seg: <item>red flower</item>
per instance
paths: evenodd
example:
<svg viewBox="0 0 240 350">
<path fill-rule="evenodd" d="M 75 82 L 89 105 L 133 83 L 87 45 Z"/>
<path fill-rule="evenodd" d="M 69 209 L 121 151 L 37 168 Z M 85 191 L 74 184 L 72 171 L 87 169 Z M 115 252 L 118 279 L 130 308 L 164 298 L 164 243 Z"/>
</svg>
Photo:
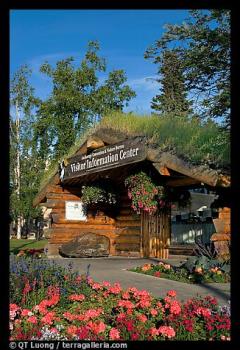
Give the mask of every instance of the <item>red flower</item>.
<svg viewBox="0 0 240 350">
<path fill-rule="evenodd" d="M 156 271 L 154 274 L 155 277 L 160 277 L 161 275 L 160 271 Z"/>
<path fill-rule="evenodd" d="M 169 290 L 167 293 L 167 295 L 171 297 L 175 297 L 176 295 L 177 294 L 175 290 Z"/>
</svg>

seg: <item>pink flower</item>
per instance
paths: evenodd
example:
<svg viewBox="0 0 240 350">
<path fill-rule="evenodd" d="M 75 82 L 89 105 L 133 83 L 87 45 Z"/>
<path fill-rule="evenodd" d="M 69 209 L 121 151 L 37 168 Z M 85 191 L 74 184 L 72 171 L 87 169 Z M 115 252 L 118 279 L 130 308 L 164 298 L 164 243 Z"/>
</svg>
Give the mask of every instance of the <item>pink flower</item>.
<svg viewBox="0 0 240 350">
<path fill-rule="evenodd" d="M 86 311 L 84 317 L 85 315 L 85 319 L 95 318 L 99 316 L 99 315 L 103 313 L 103 309 L 101 308 L 97 308 L 99 309 L 90 309 Z"/>
<path fill-rule="evenodd" d="M 102 321 L 96 322 L 94 322 L 90 321 L 87 326 L 89 327 L 94 334 L 98 334 L 104 332 L 106 328 L 106 326 Z"/>
<path fill-rule="evenodd" d="M 64 314 L 63 312 L 63 317 L 70 321 L 72 321 L 76 319 L 76 316 L 72 314 L 69 312 L 65 312 Z"/>
<path fill-rule="evenodd" d="M 51 325 L 53 322 L 54 317 L 55 313 L 56 312 L 49 312 L 43 317 L 42 317 L 41 321 L 42 323 Z"/>
<path fill-rule="evenodd" d="M 154 327 L 150 328 L 149 331 L 150 335 L 154 337 L 155 336 L 159 335 L 159 331 Z"/>
<path fill-rule="evenodd" d="M 23 309 L 21 313 L 22 318 L 23 317 L 27 316 L 31 316 L 32 314 L 32 312 L 28 309 Z"/>
<path fill-rule="evenodd" d="M 131 335 L 131 340 L 138 340 L 139 338 L 139 334 L 138 333 L 134 333 L 132 334 Z"/>
<path fill-rule="evenodd" d="M 164 267 L 166 270 L 170 270 L 171 269 L 171 265 L 169 264 L 165 264 Z"/>
<path fill-rule="evenodd" d="M 154 309 L 151 309 L 150 312 L 152 316 L 156 316 L 158 313 L 158 311 Z"/>
<path fill-rule="evenodd" d="M 138 307 L 143 308 L 149 308 L 151 306 L 151 302 L 149 300 L 145 300 L 143 299 L 139 301 L 137 305 Z"/>
<path fill-rule="evenodd" d="M 72 326 L 68 326 L 66 331 L 67 331 L 68 334 L 72 336 L 76 336 L 77 332 L 77 327 L 74 325 L 70 325 Z"/>
<path fill-rule="evenodd" d="M 178 301 L 175 300 L 171 303 L 170 308 L 170 313 L 175 314 L 173 315 L 177 315 L 181 313 L 181 307 Z"/>
<path fill-rule="evenodd" d="M 106 281 L 103 281 L 102 284 L 103 287 L 110 287 L 111 286 L 110 282 Z"/>
<path fill-rule="evenodd" d="M 147 321 L 147 317 L 143 314 L 138 315 L 137 317 L 139 321 L 144 323 L 145 322 Z"/>
<path fill-rule="evenodd" d="M 82 294 L 77 295 L 79 294 L 73 294 L 68 297 L 70 299 L 68 300 L 79 301 L 83 301 L 85 298 L 86 297 Z"/>
<path fill-rule="evenodd" d="M 97 283 L 93 283 L 92 285 L 92 289 L 97 290 L 103 289 L 102 288 L 101 284 L 96 282 Z"/>
<path fill-rule="evenodd" d="M 130 294 L 128 292 L 124 292 L 122 295 L 122 298 L 125 299 L 130 299 Z"/>
<path fill-rule="evenodd" d="M 15 312 L 21 308 L 17 305 L 15 304 L 10 304 L 10 311 L 15 311 Z"/>
<path fill-rule="evenodd" d="M 113 328 L 112 327 L 109 333 L 109 336 L 111 340 L 118 340 L 120 338 L 120 334 L 118 330 L 119 329 Z"/>
<path fill-rule="evenodd" d="M 108 291 L 113 294 L 118 294 L 120 293 L 122 289 L 119 283 L 113 283 L 115 284 L 111 287 L 110 287 Z"/>
<path fill-rule="evenodd" d="M 116 319 L 117 322 L 121 322 L 125 320 L 126 316 L 126 314 L 124 313 L 119 313 L 119 314 Z"/>
<path fill-rule="evenodd" d="M 176 295 L 177 294 L 175 290 L 169 290 L 167 293 L 167 295 L 171 297 L 175 297 Z"/>
<path fill-rule="evenodd" d="M 121 307 L 129 309 L 127 308 L 133 308 L 135 307 L 133 303 L 131 301 L 127 300 L 121 300 L 118 302 L 118 306 Z"/>
<path fill-rule="evenodd" d="M 170 326 L 161 326 L 158 330 L 160 335 L 167 337 L 167 338 L 171 338 L 175 336 L 175 332 L 173 328 Z"/>
<path fill-rule="evenodd" d="M 28 322 L 35 324 L 37 323 L 37 317 L 35 316 L 31 316 L 27 319 L 27 323 Z"/>
<path fill-rule="evenodd" d="M 200 316 L 202 315 L 203 317 L 207 317 L 211 316 L 211 311 L 207 308 L 202 307 L 198 307 L 196 311 L 196 314 Z"/>
<path fill-rule="evenodd" d="M 159 278 L 161 274 L 160 271 L 156 271 L 154 274 L 154 276 Z"/>
</svg>

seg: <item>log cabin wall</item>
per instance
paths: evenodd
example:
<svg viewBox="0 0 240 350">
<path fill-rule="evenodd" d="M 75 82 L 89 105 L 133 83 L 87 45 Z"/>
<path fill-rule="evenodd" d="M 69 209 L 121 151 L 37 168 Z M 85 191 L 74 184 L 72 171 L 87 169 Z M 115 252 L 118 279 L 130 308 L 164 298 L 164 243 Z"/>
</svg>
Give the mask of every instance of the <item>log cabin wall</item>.
<svg viewBox="0 0 240 350">
<path fill-rule="evenodd" d="M 127 193 L 125 189 L 120 193 L 120 203 L 115 214 L 113 215 L 108 212 L 100 211 L 98 215 L 90 217 L 88 216 L 87 221 L 71 220 L 66 220 L 65 215 L 65 201 L 77 201 L 81 200 L 80 196 L 81 188 L 79 187 L 68 189 L 57 185 L 55 186 L 51 186 L 46 196 L 46 201 L 45 206 L 52 209 L 52 226 L 49 230 L 49 247 L 50 255 L 58 254 L 58 250 L 61 245 L 80 235 L 90 232 L 108 237 L 110 241 L 110 255 L 136 256 L 140 256 L 140 226 L 141 224 L 140 217 L 134 214 L 131 208 L 131 203 L 127 196 Z"/>
<path fill-rule="evenodd" d="M 141 232 L 141 221 L 140 216 L 134 213 L 131 207 L 131 202 L 128 197 L 126 190 L 122 189 L 120 198 L 119 213 L 116 219 L 116 234 L 117 232 L 116 240 L 116 255 L 129 256 L 134 256 L 139 257 L 141 249 L 140 243 L 141 237 L 140 238 Z"/>
</svg>

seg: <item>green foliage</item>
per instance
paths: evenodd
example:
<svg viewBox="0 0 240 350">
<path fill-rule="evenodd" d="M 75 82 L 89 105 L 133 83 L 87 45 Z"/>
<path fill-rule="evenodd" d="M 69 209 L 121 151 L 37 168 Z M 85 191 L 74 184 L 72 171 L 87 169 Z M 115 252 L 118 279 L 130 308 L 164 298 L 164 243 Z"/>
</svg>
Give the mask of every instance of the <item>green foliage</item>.
<svg viewBox="0 0 240 350">
<path fill-rule="evenodd" d="M 42 103 L 38 111 L 38 118 L 35 135 L 40 153 L 50 156 L 51 159 L 57 159 L 65 153 L 86 130 L 89 126 L 93 126 L 96 122 L 100 120 L 103 114 L 111 110 L 121 110 L 135 94 L 128 85 L 125 85 L 127 78 L 123 70 L 115 70 L 111 72 L 105 82 L 100 85 L 98 74 L 106 71 L 106 65 L 105 60 L 97 55 L 100 48 L 98 42 L 89 42 L 87 50 L 83 60 L 80 63 L 79 67 L 75 68 L 73 57 L 67 58 L 56 63 L 56 67 L 53 67 L 47 62 L 42 65 L 40 71 L 48 76 L 51 80 L 53 88 L 49 98 Z"/>
<path fill-rule="evenodd" d="M 82 200 L 84 204 L 91 205 L 99 204 L 114 205 L 117 203 L 117 194 L 115 189 L 113 185 L 110 183 L 106 181 L 96 181 L 90 186 L 82 186 L 82 193 L 81 200 Z"/>
<path fill-rule="evenodd" d="M 154 97 L 151 105 L 152 109 L 163 114 L 171 114 L 176 117 L 183 116 L 189 117 L 192 113 L 190 106 L 191 103 L 187 100 L 187 90 L 185 84 L 185 80 L 183 74 L 183 69 L 181 60 L 179 59 L 176 51 L 164 50 L 161 57 L 162 63 L 158 72 L 160 78 L 156 80 L 163 86 L 160 88 L 161 94 Z"/>
<path fill-rule="evenodd" d="M 142 266 L 131 269 L 130 271 L 147 274 L 160 278 L 165 278 L 186 283 L 209 283 L 213 282 L 222 283 L 226 283 L 230 281 L 230 264 L 223 263 L 218 260 L 210 260 L 203 256 L 201 258 L 193 256 L 188 258 L 186 262 L 179 266 L 172 266 L 168 264 L 161 262 L 158 264 L 146 264 Z"/>
<path fill-rule="evenodd" d="M 193 163 L 200 164 L 206 164 L 216 168 L 219 167 L 229 166 L 230 162 L 230 137 L 229 132 L 223 130 L 214 122 L 209 120 L 204 123 L 196 118 L 189 119 L 183 118 L 174 118 L 171 116 L 160 117 L 156 115 L 148 115 L 142 116 L 129 113 L 127 114 L 121 113 L 110 114 L 104 117 L 98 127 L 102 127 L 111 128 L 117 131 L 123 132 L 130 136 L 133 135 L 145 135 L 149 142 L 156 144 L 162 151 L 169 151 L 175 153 L 184 159 L 188 160 Z"/>
<path fill-rule="evenodd" d="M 20 217 L 26 219 L 39 216 L 40 212 L 39 209 L 32 208 L 32 201 L 38 190 L 39 182 L 41 174 L 42 165 L 35 148 L 33 132 L 34 130 L 34 121 L 33 110 L 41 101 L 34 96 L 34 90 L 30 85 L 28 81 L 32 71 L 26 66 L 22 66 L 15 74 L 11 81 L 10 96 L 10 102 L 15 111 L 15 115 L 10 117 L 10 214 L 12 220 L 16 220 Z"/>
<path fill-rule="evenodd" d="M 159 40 L 156 40 L 154 44 L 145 51 L 145 58 L 152 59 L 155 64 L 162 66 L 162 54 L 167 49 L 171 51 L 178 52 L 178 56 L 182 63 L 183 70 L 189 91 L 195 95 L 196 106 L 199 114 L 203 117 L 222 117 L 225 122 L 225 126 L 229 127 L 230 121 L 230 11 L 225 9 L 218 10 L 213 9 L 209 10 L 191 10 L 186 21 L 179 25 L 167 24 L 165 32 Z"/>
<path fill-rule="evenodd" d="M 10 253 L 12 252 L 15 254 L 21 250 L 30 249 L 41 249 L 45 247 L 45 246 L 48 242 L 47 240 L 43 240 L 35 241 L 37 240 L 15 239 L 10 239 Z"/>
</svg>

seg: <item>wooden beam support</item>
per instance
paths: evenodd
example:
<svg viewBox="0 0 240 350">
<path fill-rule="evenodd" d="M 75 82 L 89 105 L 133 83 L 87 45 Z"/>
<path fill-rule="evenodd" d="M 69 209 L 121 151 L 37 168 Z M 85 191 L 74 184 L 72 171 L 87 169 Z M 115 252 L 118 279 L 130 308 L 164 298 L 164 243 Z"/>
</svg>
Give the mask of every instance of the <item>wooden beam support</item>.
<svg viewBox="0 0 240 350">
<path fill-rule="evenodd" d="M 88 150 L 92 150 L 100 148 L 105 146 L 104 142 L 99 137 L 95 136 L 90 136 L 87 140 L 87 148 Z"/>
<path fill-rule="evenodd" d="M 168 186 L 175 187 L 188 186 L 200 184 L 201 183 L 197 180 L 189 177 L 182 177 L 184 178 L 172 179 L 167 181 L 166 184 Z"/>
<path fill-rule="evenodd" d="M 154 163 L 153 164 L 153 165 L 155 168 L 161 175 L 166 176 L 170 176 L 170 174 L 169 169 L 165 166 L 164 166 L 160 163 L 156 163 L 158 162 Z"/>
<path fill-rule="evenodd" d="M 149 148 L 147 152 L 147 159 L 152 162 L 158 162 L 162 164 L 166 167 L 171 169 L 179 173 L 187 176 L 214 187 L 216 186 L 219 176 L 217 171 L 211 169 L 205 166 L 192 166 L 183 160 L 172 154 L 167 152 L 161 152 L 158 150 Z"/>
<path fill-rule="evenodd" d="M 224 175 L 220 175 L 217 183 L 217 186 L 226 187 L 230 187 L 231 183 L 231 179 L 230 176 Z"/>
</svg>

